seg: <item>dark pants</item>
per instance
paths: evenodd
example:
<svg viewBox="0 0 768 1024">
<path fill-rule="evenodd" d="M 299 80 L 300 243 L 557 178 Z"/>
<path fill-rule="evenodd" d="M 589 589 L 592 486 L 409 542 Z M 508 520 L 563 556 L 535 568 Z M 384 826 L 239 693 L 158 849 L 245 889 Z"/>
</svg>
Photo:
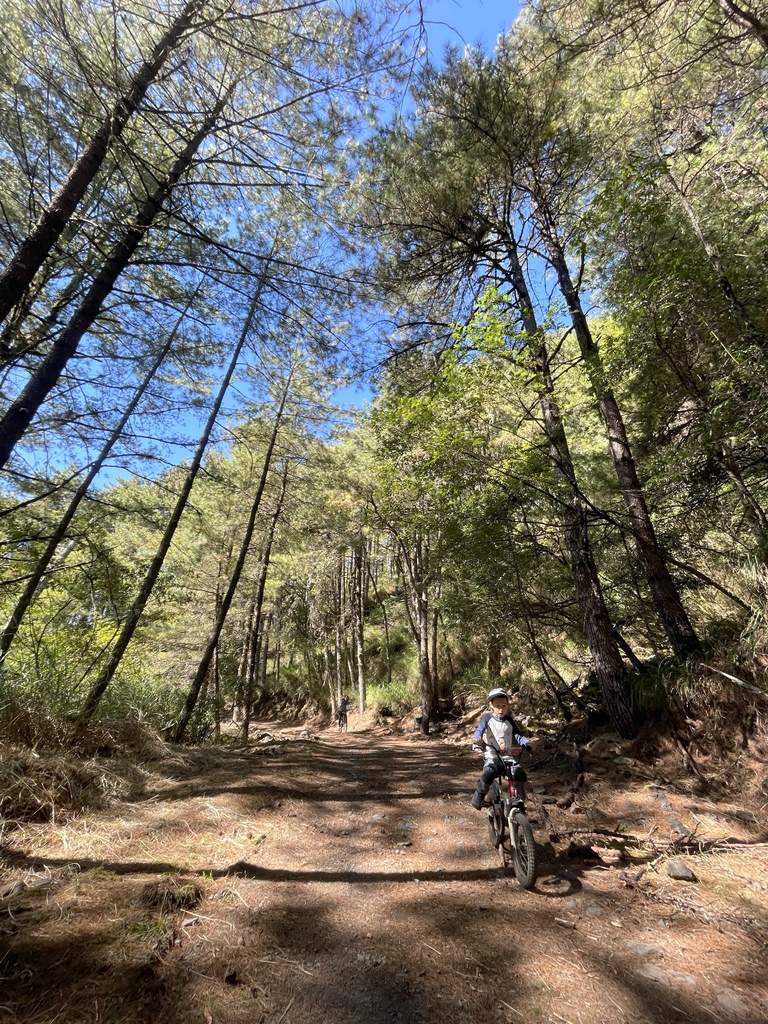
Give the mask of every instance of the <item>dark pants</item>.
<svg viewBox="0 0 768 1024">
<path fill-rule="evenodd" d="M 492 763 L 484 765 L 482 774 L 477 783 L 476 790 L 477 794 L 482 798 L 486 795 L 491 784 L 498 775 L 499 769 Z"/>
<path fill-rule="evenodd" d="M 477 783 L 476 792 L 477 802 L 481 802 L 487 793 L 494 779 L 498 777 L 499 773 L 499 768 L 493 763 L 489 763 L 484 766 L 482 774 Z M 523 782 L 527 780 L 527 775 L 523 768 L 518 765 L 514 770 L 514 777 L 516 781 Z"/>
</svg>

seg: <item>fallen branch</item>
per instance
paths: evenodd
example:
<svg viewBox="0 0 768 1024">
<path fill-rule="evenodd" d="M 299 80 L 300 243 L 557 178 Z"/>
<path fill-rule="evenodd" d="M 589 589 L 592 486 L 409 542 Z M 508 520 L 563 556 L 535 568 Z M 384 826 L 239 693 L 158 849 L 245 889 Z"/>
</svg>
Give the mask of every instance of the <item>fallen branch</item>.
<svg viewBox="0 0 768 1024">
<path fill-rule="evenodd" d="M 745 689 L 768 700 L 768 692 L 746 682 L 731 674 L 725 672 L 703 663 L 699 663 L 702 667 L 721 675 Z"/>
</svg>

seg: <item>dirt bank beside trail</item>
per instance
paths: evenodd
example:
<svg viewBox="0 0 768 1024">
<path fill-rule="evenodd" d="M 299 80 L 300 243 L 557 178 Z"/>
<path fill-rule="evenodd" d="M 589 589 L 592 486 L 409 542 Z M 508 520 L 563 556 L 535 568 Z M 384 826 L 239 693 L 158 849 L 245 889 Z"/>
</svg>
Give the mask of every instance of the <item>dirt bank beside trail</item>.
<svg viewBox="0 0 768 1024">
<path fill-rule="evenodd" d="M 147 772 L 142 797 L 67 824 L 28 827 L 7 835 L 0 878 L 0 1022 L 91 1024 L 346 1024 L 545 1021 L 554 1024 L 668 1024 L 717 1021 L 765 1024 L 768 1013 L 768 860 L 765 808 L 718 805 L 689 796 L 667 778 L 612 751 L 591 759 L 567 748 L 541 748 L 533 758 L 530 784 L 540 790 L 529 803 L 543 868 L 535 893 L 524 892 L 501 868 L 487 837 L 484 817 L 468 806 L 479 764 L 464 744 L 361 732 L 302 737 L 299 730 L 284 730 L 277 740 L 246 751 L 174 751 Z M 698 881 L 673 881 L 664 865 L 673 855 L 692 868 Z"/>
</svg>

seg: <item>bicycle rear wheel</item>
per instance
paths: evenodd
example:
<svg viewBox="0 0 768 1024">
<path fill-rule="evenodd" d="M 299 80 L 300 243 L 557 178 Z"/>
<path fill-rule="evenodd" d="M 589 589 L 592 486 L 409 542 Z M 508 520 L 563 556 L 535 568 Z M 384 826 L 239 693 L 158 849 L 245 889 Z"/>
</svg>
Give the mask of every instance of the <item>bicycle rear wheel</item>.
<svg viewBox="0 0 768 1024">
<path fill-rule="evenodd" d="M 504 830 L 503 825 L 503 820 L 499 812 L 498 805 L 492 805 L 488 810 L 488 831 L 490 840 L 494 848 L 498 848 L 502 840 Z"/>
</svg>

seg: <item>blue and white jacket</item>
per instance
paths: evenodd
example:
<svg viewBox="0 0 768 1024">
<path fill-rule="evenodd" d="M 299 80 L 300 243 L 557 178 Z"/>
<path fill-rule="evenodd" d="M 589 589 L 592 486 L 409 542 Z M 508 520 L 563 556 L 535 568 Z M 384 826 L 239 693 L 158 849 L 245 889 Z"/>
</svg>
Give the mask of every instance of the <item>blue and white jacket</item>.
<svg viewBox="0 0 768 1024">
<path fill-rule="evenodd" d="M 473 736 L 473 744 L 485 743 L 485 762 L 492 762 L 494 758 L 494 751 L 504 754 L 509 754 L 512 747 L 526 746 L 530 744 L 529 739 L 520 733 L 519 727 L 509 714 L 499 719 L 491 712 L 486 712 L 482 716 Z"/>
</svg>

